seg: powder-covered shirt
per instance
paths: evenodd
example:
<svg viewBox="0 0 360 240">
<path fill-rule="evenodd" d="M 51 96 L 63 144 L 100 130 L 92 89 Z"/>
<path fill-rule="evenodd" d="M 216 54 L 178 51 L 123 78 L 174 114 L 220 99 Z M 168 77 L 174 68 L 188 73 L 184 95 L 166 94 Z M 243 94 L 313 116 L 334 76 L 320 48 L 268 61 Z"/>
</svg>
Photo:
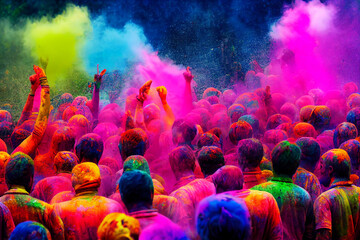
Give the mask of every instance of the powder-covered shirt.
<svg viewBox="0 0 360 240">
<path fill-rule="evenodd" d="M 253 187 L 252 190 L 256 190 L 265 191 L 271 193 L 275 199 L 278 205 L 283 225 L 283 239 L 295 240 L 306 239 L 313 239 L 314 235 L 314 215 L 312 201 L 308 192 L 302 188 L 292 183 L 292 178 L 287 178 L 273 177 L 271 181 Z"/>
<path fill-rule="evenodd" d="M 150 209 L 146 210 L 137 211 L 127 214 L 137 219 L 138 220 L 140 224 L 141 230 L 143 230 L 150 226 L 155 225 L 168 225 L 170 228 L 170 225 L 174 224 L 171 220 L 164 216 L 158 213 L 159 212 L 155 209 Z"/>
<path fill-rule="evenodd" d="M 268 181 L 268 179 L 272 177 L 272 172 L 268 170 L 265 170 L 261 171 L 257 171 L 247 172 L 243 172 L 244 181 L 243 188 L 245 189 L 249 189 L 255 186 Z"/>
<path fill-rule="evenodd" d="M 41 180 L 35 185 L 34 189 L 31 193 L 31 196 L 46 202 L 50 203 L 52 198 L 57 194 L 64 191 L 69 191 L 74 192 L 71 181 L 68 178 L 59 176 L 54 176 L 52 177 L 47 177 Z"/>
<path fill-rule="evenodd" d="M 1 202 L 8 207 L 12 215 L 15 226 L 22 222 L 29 221 L 35 221 L 40 223 L 44 225 L 49 231 L 51 235 L 52 239 L 64 239 L 64 226 L 62 221 L 55 211 L 53 206 L 46 203 L 30 196 L 28 192 L 23 189 L 19 188 L 20 189 L 11 189 L 4 194 L 0 199 L 0 203 Z"/>
<path fill-rule="evenodd" d="M 8 208 L 2 203 L 0 203 L 0 238 L 3 239 L 8 239 L 10 236 L 15 227 L 11 214 Z"/>
<path fill-rule="evenodd" d="M 273 196 L 269 193 L 262 191 L 243 189 L 244 190 L 230 191 L 225 193 L 244 200 L 248 208 L 251 219 L 251 239 L 256 240 L 266 240 L 283 239 L 283 228 L 280 215 L 279 209 L 276 201 Z"/>
<path fill-rule="evenodd" d="M 329 190 L 321 194 L 315 201 L 314 206 L 316 221 L 316 230 L 323 229 L 329 229 L 332 234 L 332 239 L 360 239 L 360 211 L 359 207 L 360 201 L 360 188 L 354 185 L 349 181 L 341 181 L 331 185 Z"/>
<path fill-rule="evenodd" d="M 298 167 L 297 171 L 296 172 L 292 177 L 293 183 L 303 188 L 310 194 L 312 201 L 316 201 L 314 200 L 320 195 L 322 191 L 320 183 L 317 177 L 312 173 L 304 169 L 305 168 Z"/>
</svg>

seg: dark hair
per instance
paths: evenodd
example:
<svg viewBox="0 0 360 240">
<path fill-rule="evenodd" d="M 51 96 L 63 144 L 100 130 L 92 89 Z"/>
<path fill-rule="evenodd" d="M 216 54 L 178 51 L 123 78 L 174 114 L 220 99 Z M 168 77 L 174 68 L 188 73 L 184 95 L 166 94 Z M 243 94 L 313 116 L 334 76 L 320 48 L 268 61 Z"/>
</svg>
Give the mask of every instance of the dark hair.
<svg viewBox="0 0 360 240">
<path fill-rule="evenodd" d="M 103 152 L 103 143 L 102 138 L 98 135 L 94 133 L 90 133 L 85 135 L 80 138 L 77 145 L 76 146 L 76 154 L 80 161 L 81 162 L 83 162 L 85 158 L 86 159 L 91 162 L 98 164 L 99 161 Z"/>
<path fill-rule="evenodd" d="M 198 140 L 197 145 L 199 149 L 200 149 L 205 146 L 216 146 L 220 148 L 221 148 L 221 143 L 219 138 L 214 134 L 207 132 L 202 134 Z"/>
<path fill-rule="evenodd" d="M 51 238 L 50 232 L 40 223 L 33 221 L 26 221 L 17 225 L 13 232 L 12 232 L 10 237 L 9 240 L 27 239 L 38 240 L 47 240 Z"/>
<path fill-rule="evenodd" d="M 357 137 L 358 133 L 358 131 L 355 125 L 351 123 L 347 122 L 342 122 L 344 123 L 340 123 L 336 128 L 334 132 L 333 140 L 334 144 L 334 147 L 337 148 L 344 142 L 351 139 L 355 139 Z"/>
<path fill-rule="evenodd" d="M 345 150 L 348 154 L 351 160 L 351 164 L 352 168 L 358 170 L 358 169 L 360 165 L 360 142 L 354 139 L 351 139 L 341 144 L 339 148 Z"/>
<path fill-rule="evenodd" d="M 250 124 L 245 121 L 241 120 L 240 120 L 236 122 L 232 124 L 231 124 L 229 132 L 229 138 L 232 143 L 236 145 L 238 142 L 239 141 L 243 139 L 250 138 L 253 136 L 253 130 Z"/>
<path fill-rule="evenodd" d="M 5 177 L 6 183 L 9 188 L 13 185 L 17 185 L 25 187 L 25 188 L 29 193 L 31 190 L 32 186 L 32 182 L 34 175 L 34 163 L 31 157 L 21 152 L 18 152 L 13 155 L 11 155 L 9 160 L 6 165 L 5 170 Z"/>
<path fill-rule="evenodd" d="M 150 176 L 150 171 L 149 166 L 147 161 L 143 156 L 137 155 L 131 155 L 133 156 L 129 156 L 124 162 L 123 167 L 123 172 L 135 170 L 140 170 L 145 172 L 149 174 Z"/>
<path fill-rule="evenodd" d="M 283 175 L 287 176 L 291 178 L 295 173 L 299 165 L 300 161 L 301 151 L 299 147 L 298 146 L 287 141 L 282 141 L 275 146 L 271 153 L 271 159 L 273 167 L 274 173 L 278 175 Z"/>
<path fill-rule="evenodd" d="M 212 180 L 214 184 L 216 189 L 216 193 L 219 193 L 228 191 L 239 190 L 243 189 L 243 184 L 244 180 L 242 172 L 240 168 L 235 166 L 229 165 L 225 165 L 216 171 L 212 176 Z"/>
<path fill-rule="evenodd" d="M 254 138 L 247 138 L 249 139 L 244 139 L 240 141 L 239 142 L 237 148 L 239 166 L 243 169 L 244 169 L 249 166 L 249 167 L 254 168 L 259 166 L 264 154 L 263 146 L 261 142 L 258 140 Z"/>
<path fill-rule="evenodd" d="M 301 155 L 300 160 L 301 162 L 305 162 L 311 166 L 314 167 L 316 166 L 320 158 L 321 153 L 321 149 L 319 143 L 314 139 L 310 137 L 303 137 L 301 138 L 300 138 L 295 142 L 298 147 L 300 147 L 301 151 Z"/>
<path fill-rule="evenodd" d="M 60 151 L 62 152 L 58 152 L 56 156 L 54 158 L 54 165 L 57 172 L 66 172 L 71 173 L 71 172 L 75 165 L 77 165 L 79 162 L 78 158 L 73 152 L 67 151 Z"/>
<path fill-rule="evenodd" d="M 121 134 L 121 135 L 118 147 L 123 161 L 132 155 L 139 155 L 143 156 L 145 153 L 148 147 L 148 138 L 146 134 L 143 130 L 139 128 L 134 128 L 136 129 L 132 129 L 128 130 Z"/>
<path fill-rule="evenodd" d="M 169 154 L 169 160 L 171 168 L 174 173 L 177 172 L 182 172 L 187 170 L 194 171 L 195 169 L 195 165 L 196 159 L 195 155 L 190 147 L 186 146 L 179 146 L 172 150 Z"/>
<path fill-rule="evenodd" d="M 131 205 L 143 204 L 147 205 L 152 206 L 154 192 L 154 188 L 152 179 L 151 179 L 150 175 L 143 171 L 137 170 L 128 171 L 124 172 L 120 179 L 119 184 L 119 189 L 121 196 L 121 198 L 130 213 L 131 211 Z"/>
<path fill-rule="evenodd" d="M 216 172 L 216 170 L 225 165 L 225 162 L 223 154 L 220 148 L 212 146 L 207 146 L 209 147 L 203 147 L 198 154 L 198 161 L 202 171 L 203 172 L 205 176 L 207 176 L 211 175 Z"/>
<path fill-rule="evenodd" d="M 351 169 L 351 165 L 350 158 L 346 151 L 342 149 L 332 149 L 323 154 L 321 158 L 322 158 L 324 163 L 325 163 L 325 166 L 331 166 L 333 167 L 334 175 L 336 178 L 344 178 L 349 179 L 350 177 Z"/>
<path fill-rule="evenodd" d="M 176 144 L 190 144 L 193 139 L 195 138 L 197 131 L 195 124 L 192 124 L 187 121 L 186 121 L 183 119 L 176 119 L 172 126 L 172 130 L 173 142 Z"/>
</svg>

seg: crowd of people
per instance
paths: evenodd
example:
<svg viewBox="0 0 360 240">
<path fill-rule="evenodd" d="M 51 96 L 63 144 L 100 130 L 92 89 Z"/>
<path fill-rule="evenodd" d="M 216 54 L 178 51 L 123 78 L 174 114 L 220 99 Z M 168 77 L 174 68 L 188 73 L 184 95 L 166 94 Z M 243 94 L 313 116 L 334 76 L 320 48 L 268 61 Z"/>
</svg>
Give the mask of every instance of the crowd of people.
<svg viewBox="0 0 360 240">
<path fill-rule="evenodd" d="M 230 88 L 222 92 L 212 87 L 206 89 L 198 101 L 192 91 L 191 83 L 194 77 L 189 68 L 184 72 L 185 90 L 181 103 L 184 114 L 175 114 L 168 103 L 166 86 L 151 88 L 151 79 L 135 92 L 130 90 L 123 107 L 114 102 L 105 105 L 100 99 L 101 85 L 105 71 L 95 74 L 91 101 L 83 96 L 74 97 L 68 93 L 63 93 L 57 106 L 51 106 L 50 89 L 44 68 L 34 66 L 35 75 L 30 76 L 30 92 L 19 120 L 15 121 L 7 104 L 3 103 L 0 113 L 0 239 L 120 239 L 124 240 L 177 239 L 207 240 L 220 239 L 360 239 L 360 140 L 358 134 L 360 123 L 360 96 L 357 85 L 352 82 L 345 84 L 341 90 L 327 91 L 312 89 L 305 95 L 290 97 L 283 93 L 272 93 L 268 86 L 243 93 Z M 149 91 L 157 92 L 156 96 L 150 96 Z M 256 74 L 254 70 L 246 74 Z M 34 101 L 39 96 L 40 102 Z"/>
</svg>

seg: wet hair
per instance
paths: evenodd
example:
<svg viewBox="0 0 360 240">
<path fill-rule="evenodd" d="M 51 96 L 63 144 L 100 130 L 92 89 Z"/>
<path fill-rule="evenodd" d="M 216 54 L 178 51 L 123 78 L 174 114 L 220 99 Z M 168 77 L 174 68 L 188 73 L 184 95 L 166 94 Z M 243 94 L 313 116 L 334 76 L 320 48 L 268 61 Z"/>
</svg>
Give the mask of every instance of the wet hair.
<svg viewBox="0 0 360 240">
<path fill-rule="evenodd" d="M 67 151 L 60 151 L 62 152 L 58 152 L 54 158 L 54 166 L 57 172 L 64 172 L 71 173 L 71 172 L 75 165 L 77 165 L 79 162 L 78 158 L 73 152 Z"/>
<path fill-rule="evenodd" d="M 151 179 L 150 175 L 143 171 L 137 170 L 128 171 L 124 172 L 120 179 L 119 184 L 119 188 L 122 200 L 129 212 L 133 212 L 132 211 L 131 207 L 135 205 L 141 205 L 152 206 L 154 192 L 154 188 L 152 179 Z"/>
<path fill-rule="evenodd" d="M 197 207 L 196 216 L 196 225 L 197 231 L 201 239 L 217 240 L 228 239 L 249 239 L 251 230 L 250 216 L 245 202 L 234 198 L 229 195 L 223 194 L 219 194 L 208 197 L 202 200 Z"/>
<path fill-rule="evenodd" d="M 246 139 L 240 140 L 237 146 L 237 150 L 239 166 L 243 169 L 247 168 L 248 167 L 255 168 L 259 166 L 264 154 L 263 146 L 261 142 L 257 139 L 253 138 L 250 138 Z"/>
<path fill-rule="evenodd" d="M 16 154 L 11 155 L 5 167 L 5 177 L 6 183 L 9 189 L 10 189 L 12 185 L 16 185 L 23 186 L 29 193 L 31 190 L 33 181 L 34 173 L 34 163 L 31 157 L 21 152 L 14 153 Z"/>
<path fill-rule="evenodd" d="M 346 122 L 342 122 L 344 123 L 340 123 L 336 128 L 334 132 L 333 140 L 334 142 L 334 147 L 337 148 L 344 142 L 351 139 L 355 139 L 357 137 L 358 133 L 356 126 L 354 124 Z"/>
<path fill-rule="evenodd" d="M 230 165 L 226 165 L 217 170 L 212 176 L 212 180 L 215 186 L 217 195 L 219 193 L 220 193 L 228 191 L 239 190 L 243 189 L 243 183 L 244 181 L 243 174 L 240 168 L 235 166 Z"/>
<path fill-rule="evenodd" d="M 133 156 L 129 156 L 124 162 L 123 167 L 123 172 L 135 170 L 140 170 L 145 172 L 149 174 L 150 176 L 150 171 L 149 166 L 147 161 L 143 156 L 137 155 L 131 155 Z"/>
<path fill-rule="evenodd" d="M 341 144 L 339 148 L 345 150 L 348 154 L 350 158 L 351 162 L 352 169 L 354 169 L 358 170 L 360 166 L 360 143 L 358 140 L 352 139 Z"/>
<path fill-rule="evenodd" d="M 145 153 L 148 147 L 148 138 L 146 134 L 143 130 L 139 128 L 134 128 L 136 129 L 132 129 L 128 130 L 121 134 L 120 140 L 118 145 L 121 156 L 123 160 L 127 159 L 129 156 L 134 155 L 139 155 L 143 156 Z"/>
<path fill-rule="evenodd" d="M 301 152 L 300 148 L 298 146 L 287 141 L 282 141 L 275 146 L 271 153 L 271 158 L 273 169 L 275 174 L 279 175 L 283 175 L 287 176 L 291 178 L 295 173 L 298 167 L 300 162 Z"/>
<path fill-rule="evenodd" d="M 310 137 L 303 137 L 301 138 L 300 138 L 295 142 L 297 146 L 301 149 L 301 154 L 300 161 L 310 165 L 310 166 L 315 167 L 317 164 L 320 158 L 321 153 L 321 149 L 319 143 L 314 139 Z"/>
<path fill-rule="evenodd" d="M 193 172 L 195 169 L 195 165 L 196 159 L 195 155 L 193 151 L 190 147 L 186 146 L 179 146 L 172 150 L 169 154 L 169 160 L 171 168 L 174 173 L 178 172 L 191 171 Z"/>
<path fill-rule="evenodd" d="M 235 145 L 241 140 L 243 139 L 250 138 L 253 136 L 253 130 L 250 124 L 245 121 L 240 120 L 235 123 L 231 124 L 229 132 L 229 138 L 231 142 Z"/>
<path fill-rule="evenodd" d="M 82 162 L 86 159 L 88 161 L 93 162 L 97 165 L 99 161 L 103 152 L 103 142 L 100 136 L 96 134 L 92 133 L 90 133 L 83 136 L 79 139 L 78 143 L 75 148 L 77 157 L 79 158 L 80 162 Z"/>
<path fill-rule="evenodd" d="M 51 239 L 51 236 L 49 231 L 40 223 L 33 221 L 24 221 L 26 222 L 19 223 L 13 231 L 10 236 L 9 240 L 25 240 L 29 239 L 34 240 L 46 240 Z"/>
<path fill-rule="evenodd" d="M 210 146 L 208 147 L 204 147 L 199 151 L 198 156 L 198 161 L 201 168 L 201 171 L 205 174 L 203 175 L 207 176 L 211 175 L 216 172 L 216 170 L 225 165 L 225 161 L 224 158 L 223 153 L 220 148 L 214 146 Z"/>
<path fill-rule="evenodd" d="M 186 121 L 183 119 L 176 119 L 172 126 L 172 135 L 174 144 L 191 144 L 192 141 L 195 137 L 197 133 L 197 130 L 195 124 L 192 124 L 187 121 Z"/>
<path fill-rule="evenodd" d="M 337 178 L 343 178 L 350 179 L 351 167 L 351 163 L 350 158 L 346 151 L 342 149 L 332 149 L 323 154 L 322 157 L 321 157 L 326 167 L 333 166 L 334 176 Z"/>
</svg>

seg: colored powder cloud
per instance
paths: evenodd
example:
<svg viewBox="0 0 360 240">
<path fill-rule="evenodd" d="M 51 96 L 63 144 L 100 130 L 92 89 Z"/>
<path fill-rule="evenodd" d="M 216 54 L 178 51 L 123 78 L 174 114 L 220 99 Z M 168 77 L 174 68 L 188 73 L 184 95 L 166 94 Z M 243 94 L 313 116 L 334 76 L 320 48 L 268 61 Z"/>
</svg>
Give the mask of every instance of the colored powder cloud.
<svg viewBox="0 0 360 240">
<path fill-rule="evenodd" d="M 96 70 L 96 65 L 98 64 L 110 71 L 118 70 L 123 72 L 133 64 L 141 60 L 140 51 L 145 48 L 150 50 L 151 46 L 147 44 L 147 40 L 141 27 L 131 22 L 126 23 L 122 29 L 118 29 L 108 26 L 104 17 L 100 16 L 91 22 L 93 31 L 86 40 L 82 55 L 87 72 L 93 74 Z"/>
<path fill-rule="evenodd" d="M 41 58 L 49 59 L 47 69 L 47 73 L 50 84 L 55 82 L 75 68 L 81 67 L 79 55 L 79 50 L 82 46 L 87 32 L 91 31 L 91 25 L 88 11 L 86 7 L 78 7 L 70 4 L 63 13 L 52 19 L 44 16 L 40 21 L 28 21 L 25 31 L 24 42 L 25 47 L 30 50 L 33 57 L 37 60 Z"/>
</svg>

